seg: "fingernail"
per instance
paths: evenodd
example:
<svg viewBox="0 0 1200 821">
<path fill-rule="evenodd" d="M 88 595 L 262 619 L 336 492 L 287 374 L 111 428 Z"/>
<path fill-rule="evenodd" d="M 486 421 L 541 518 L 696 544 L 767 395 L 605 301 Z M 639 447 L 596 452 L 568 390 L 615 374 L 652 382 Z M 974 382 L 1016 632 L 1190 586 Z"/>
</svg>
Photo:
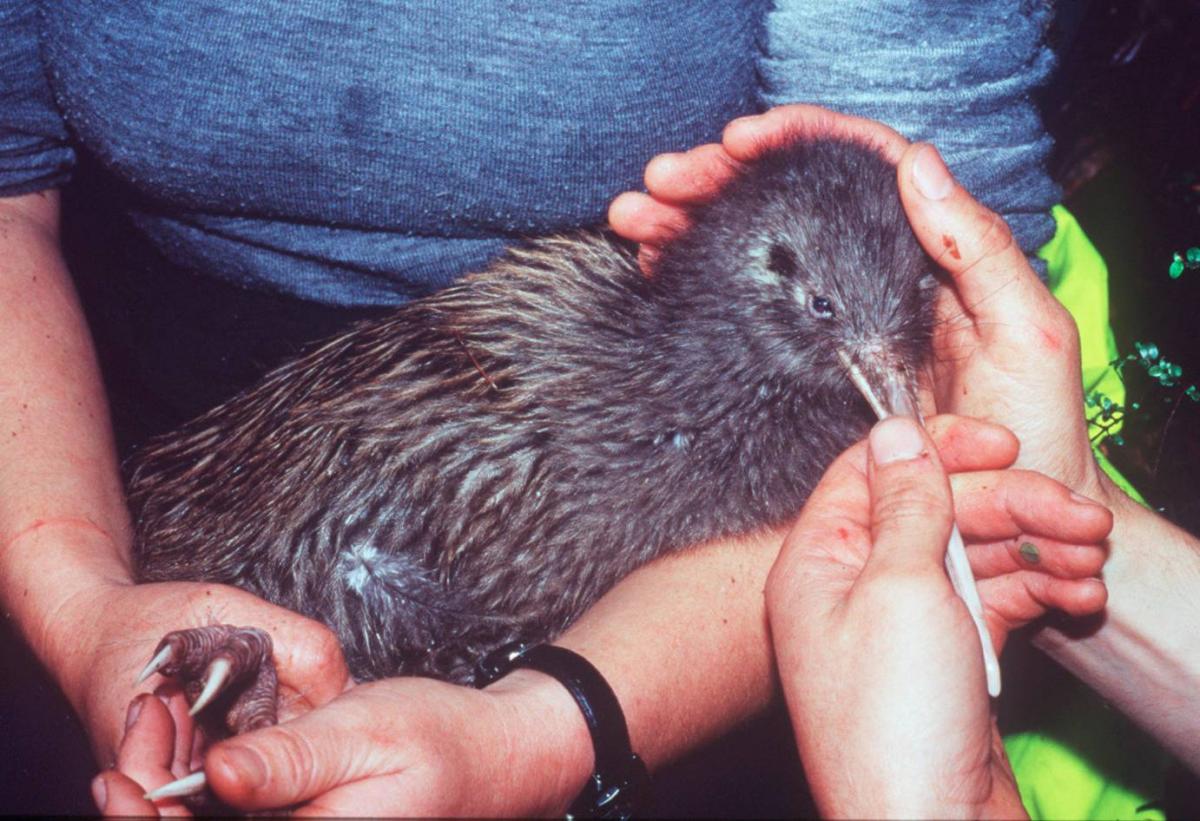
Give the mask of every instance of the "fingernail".
<svg viewBox="0 0 1200 821">
<path fill-rule="evenodd" d="M 881 465 L 904 460 L 911 460 L 921 455 L 925 450 L 925 443 L 916 421 L 909 417 L 898 416 L 887 419 L 877 424 L 872 430 L 870 436 L 870 446 L 875 463 Z"/>
<path fill-rule="evenodd" d="M 655 173 L 668 173 L 672 172 L 679 161 L 680 153 L 673 152 L 656 154 L 647 164 L 645 174 L 649 176 Z"/>
<path fill-rule="evenodd" d="M 107 798 L 107 787 L 105 779 L 101 776 L 98 776 L 92 780 L 91 787 L 92 796 L 98 811 L 102 812 L 105 810 Z"/>
<path fill-rule="evenodd" d="M 238 781 L 248 788 L 257 788 L 266 782 L 266 767 L 260 756 L 251 749 L 237 746 L 222 749 L 222 756 L 228 769 L 236 772 Z"/>
<path fill-rule="evenodd" d="M 1099 502 L 1077 493 L 1073 491 L 1069 491 L 1069 495 L 1072 501 L 1078 504 L 1096 506 L 1101 506 Z"/>
<path fill-rule="evenodd" d="M 143 707 L 146 696 L 143 695 L 136 698 L 130 705 L 127 711 L 127 715 L 125 723 L 125 732 L 129 731 L 135 723 Z"/>
<path fill-rule="evenodd" d="M 954 180 L 936 149 L 931 145 L 924 145 L 918 152 L 912 165 L 912 175 L 915 186 L 924 197 L 931 200 L 942 200 L 950 193 L 954 186 Z"/>
</svg>

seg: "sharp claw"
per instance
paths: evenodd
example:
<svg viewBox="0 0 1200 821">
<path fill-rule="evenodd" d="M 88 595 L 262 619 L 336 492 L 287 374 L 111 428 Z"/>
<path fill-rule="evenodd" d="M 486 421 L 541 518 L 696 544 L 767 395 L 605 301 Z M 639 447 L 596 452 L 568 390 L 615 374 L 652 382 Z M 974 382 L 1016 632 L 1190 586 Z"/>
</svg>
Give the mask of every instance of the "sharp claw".
<svg viewBox="0 0 1200 821">
<path fill-rule="evenodd" d="M 142 671 L 135 682 L 135 686 L 140 685 L 152 675 L 162 669 L 172 661 L 174 654 L 174 650 L 172 646 L 168 644 L 158 651 L 148 664 Z"/>
<path fill-rule="evenodd" d="M 145 794 L 144 798 L 149 801 L 193 795 L 203 792 L 206 786 L 206 773 L 201 770 L 162 786 Z"/>
<path fill-rule="evenodd" d="M 209 703 L 229 681 L 231 677 L 232 663 L 228 658 L 218 658 L 211 662 L 206 671 L 203 689 L 189 711 L 189 715 L 194 716 Z"/>
</svg>

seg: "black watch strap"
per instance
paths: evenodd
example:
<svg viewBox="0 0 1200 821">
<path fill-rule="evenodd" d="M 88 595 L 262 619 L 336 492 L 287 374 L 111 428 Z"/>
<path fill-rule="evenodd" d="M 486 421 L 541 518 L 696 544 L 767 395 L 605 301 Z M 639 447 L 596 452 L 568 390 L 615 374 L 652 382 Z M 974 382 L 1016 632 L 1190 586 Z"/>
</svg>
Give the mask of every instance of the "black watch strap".
<svg viewBox="0 0 1200 821">
<path fill-rule="evenodd" d="M 487 655 L 479 664 L 475 682 L 477 687 L 484 687 L 517 668 L 531 668 L 552 676 L 565 686 L 579 706 L 592 738 L 595 757 L 595 769 L 586 786 L 568 810 L 568 817 L 630 818 L 649 795 L 650 778 L 645 764 L 632 752 L 626 722 L 619 703 L 611 688 L 596 668 L 581 656 L 565 648 L 544 644 L 530 646 L 517 642 L 500 648 Z"/>
</svg>

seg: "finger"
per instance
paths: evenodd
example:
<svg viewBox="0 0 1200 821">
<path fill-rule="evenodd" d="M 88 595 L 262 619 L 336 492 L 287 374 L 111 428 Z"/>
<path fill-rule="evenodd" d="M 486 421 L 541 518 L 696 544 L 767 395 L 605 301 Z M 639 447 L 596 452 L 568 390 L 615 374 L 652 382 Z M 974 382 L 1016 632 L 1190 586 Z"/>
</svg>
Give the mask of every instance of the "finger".
<svg viewBox="0 0 1200 821">
<path fill-rule="evenodd" d="M 658 201 L 675 205 L 691 205 L 710 201 L 738 172 L 740 167 L 719 144 L 705 144 L 683 153 L 667 153 L 656 156 L 647 165 L 644 178 L 645 185 L 651 196 Z"/>
<path fill-rule="evenodd" d="M 914 144 L 905 151 L 898 165 L 898 183 L 905 210 L 918 240 L 929 254 L 950 274 L 965 310 L 976 316 L 986 315 L 992 321 L 1023 325 L 1029 322 L 1033 309 L 1051 303 L 1052 298 L 1035 274 L 1002 218 L 976 201 L 952 176 L 934 147 L 927 144 Z"/>
<path fill-rule="evenodd" d="M 646 194 L 638 192 L 625 192 L 617 197 L 609 207 L 608 216 L 609 224 L 615 232 L 626 239 L 636 242 L 663 245 L 684 231 L 690 225 L 683 209 L 660 202 Z"/>
<path fill-rule="evenodd" d="M 1068 543 L 1044 537 L 1019 536 L 1015 538 L 970 545 L 968 555 L 973 573 L 977 579 L 990 578 L 1021 571 L 1040 572 L 1060 579 L 1079 579 L 1099 576 L 1107 558 L 1107 551 L 1101 543 L 1092 545 Z"/>
<path fill-rule="evenodd" d="M 267 809 L 300 803 L 327 792 L 338 784 L 353 781 L 370 768 L 372 761 L 362 755 L 362 744 L 349 743 L 348 739 L 368 737 L 379 733 L 379 718 L 361 715 L 361 709 L 352 702 L 341 701 L 320 710 L 307 713 L 291 722 L 241 735 L 213 746 L 204 758 L 209 787 L 226 803 L 243 810 Z"/>
<path fill-rule="evenodd" d="M 1107 590 L 1100 579 L 1059 579 L 1040 573 L 1025 571 L 979 581 L 978 586 L 985 608 L 985 615 L 992 635 L 996 636 L 1021 627 L 1053 610 L 1079 618 L 1102 612 L 1107 600 Z"/>
<path fill-rule="evenodd" d="M 308 818 L 352 817 L 362 815 L 362 807 L 386 808 L 386 815 L 401 817 L 436 817 L 446 815 L 443 803 L 438 803 L 438 799 L 444 802 L 444 796 L 428 797 L 414 794 L 408 801 L 409 796 L 401 795 L 403 788 L 389 779 L 379 779 L 354 782 L 349 785 L 332 789 L 293 811 L 293 817 Z M 432 798 L 430 807 L 421 807 L 420 798 Z"/>
<path fill-rule="evenodd" d="M 195 768 L 193 764 L 193 747 L 195 743 L 195 724 L 193 718 L 189 713 L 189 704 L 179 685 L 172 682 L 162 685 L 155 690 L 155 696 L 164 703 L 171 717 L 175 731 L 172 759 L 170 768 L 175 778 L 181 778 L 191 773 Z"/>
<path fill-rule="evenodd" d="M 866 476 L 866 450 L 864 441 L 848 449 L 833 462 L 810 497 L 788 541 L 819 540 L 825 534 L 833 532 L 843 523 L 867 529 L 871 521 L 863 515 L 869 508 L 869 493 Z M 1006 467 L 1015 460 L 1020 446 L 1016 437 L 1003 426 L 968 417 L 944 414 L 929 418 L 926 422 L 929 437 L 937 444 L 938 455 L 945 469 L 957 471 L 995 470 Z"/>
<path fill-rule="evenodd" d="M 871 501 L 871 530 L 874 546 L 864 570 L 897 572 L 902 571 L 910 574 L 943 573 L 943 560 L 953 520 L 953 510 L 949 484 L 934 447 L 915 419 L 898 416 L 888 418 L 875 425 L 870 434 L 868 473 Z"/>
<path fill-rule="evenodd" d="M 828 137 L 841 137 L 874 147 L 891 163 L 897 164 L 909 142 L 897 132 L 887 126 L 872 120 L 840 113 L 812 105 L 797 104 L 776 107 L 762 114 L 736 119 L 727 126 L 723 135 L 722 144 L 729 156 L 738 162 L 749 162 L 770 150 L 786 146 L 800 140 Z"/>
<path fill-rule="evenodd" d="M 117 754 L 117 770 L 142 788 L 142 794 L 177 779 L 172 767 L 175 750 L 175 723 L 169 710 L 158 697 L 144 693 L 131 703 L 127 719 L 127 729 Z M 157 813 L 164 815 L 190 815 L 185 806 L 176 799 L 165 799 L 154 803 Z"/>
<path fill-rule="evenodd" d="M 297 697 L 280 699 L 279 716 L 281 721 L 285 721 L 331 701 L 345 691 L 351 682 L 340 641 L 328 627 L 311 619 L 296 617 L 277 632 L 274 655 L 281 688 Z"/>
<path fill-rule="evenodd" d="M 104 816 L 115 817 L 156 817 L 160 813 L 154 803 L 143 798 L 146 789 L 132 779 L 115 770 L 99 774 L 92 782 L 92 794 L 98 808 Z M 179 815 L 186 815 L 186 812 L 180 812 Z"/>
<path fill-rule="evenodd" d="M 998 470 L 1008 466 L 1015 460 L 1019 450 L 1019 443 L 1015 436 L 1003 426 L 970 417 L 942 414 L 928 418 L 925 423 L 928 435 L 936 443 L 938 456 L 945 470 L 962 471 Z M 871 523 L 860 514 L 869 508 L 869 494 L 866 476 L 866 450 L 864 441 L 849 448 L 832 463 L 807 502 L 795 529 L 819 536 L 835 519 L 851 521 L 865 527 Z"/>
<path fill-rule="evenodd" d="M 925 423 L 928 434 L 935 444 L 944 469 L 948 472 L 998 470 L 1010 466 L 1017 458 L 1019 451 L 1019 440 L 1007 429 L 1002 426 L 970 417 L 944 414 L 928 418 Z"/>
<path fill-rule="evenodd" d="M 1112 529 L 1113 517 L 1107 508 L 1072 492 L 1062 484 L 1039 473 L 1023 470 L 1007 470 L 955 475 L 952 481 L 957 519 L 965 538 L 974 541 L 998 541 L 1024 534 L 1047 537 L 1064 542 L 1088 545 L 1100 544 Z"/>
<path fill-rule="evenodd" d="M 640 270 L 647 276 L 653 276 L 656 267 L 660 256 L 659 250 L 654 246 L 647 244 L 643 244 L 639 246 L 637 259 Z"/>
</svg>

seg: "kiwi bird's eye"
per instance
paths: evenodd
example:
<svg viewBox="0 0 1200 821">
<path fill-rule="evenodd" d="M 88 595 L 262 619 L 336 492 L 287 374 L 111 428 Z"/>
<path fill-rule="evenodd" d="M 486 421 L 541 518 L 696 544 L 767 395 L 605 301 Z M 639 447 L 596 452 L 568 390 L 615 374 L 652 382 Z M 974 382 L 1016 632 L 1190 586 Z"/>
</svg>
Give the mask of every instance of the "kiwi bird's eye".
<svg viewBox="0 0 1200 821">
<path fill-rule="evenodd" d="M 829 299 L 821 296 L 816 296 L 811 299 L 810 308 L 813 314 L 821 318 L 832 318 L 835 313 L 832 303 Z"/>
<path fill-rule="evenodd" d="M 772 272 L 781 277 L 788 278 L 795 276 L 798 269 L 796 258 L 793 252 L 784 246 L 774 243 L 769 250 L 768 266 Z"/>
</svg>

